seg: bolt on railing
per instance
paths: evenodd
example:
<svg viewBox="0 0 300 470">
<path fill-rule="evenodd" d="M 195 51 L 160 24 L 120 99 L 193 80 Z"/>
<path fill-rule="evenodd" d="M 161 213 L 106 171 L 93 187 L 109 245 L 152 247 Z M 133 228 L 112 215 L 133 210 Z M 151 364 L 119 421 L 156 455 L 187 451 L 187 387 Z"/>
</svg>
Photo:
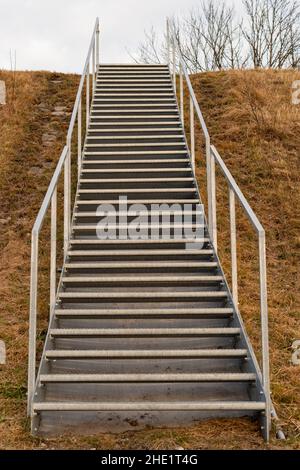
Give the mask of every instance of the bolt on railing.
<svg viewBox="0 0 300 470">
<path fill-rule="evenodd" d="M 62 172 L 64 176 L 63 193 L 64 204 L 63 221 L 64 238 L 63 250 L 65 259 L 67 255 L 69 241 L 71 232 L 72 196 L 71 192 L 73 175 L 71 166 L 72 160 L 72 140 L 76 122 L 77 120 L 77 173 L 76 177 L 78 182 L 81 166 L 83 146 L 82 119 L 83 109 L 83 96 L 84 88 L 86 84 L 86 104 L 85 108 L 86 114 L 86 136 L 89 123 L 90 112 L 90 80 L 92 76 L 93 90 L 96 85 L 96 79 L 99 63 L 99 19 L 97 18 L 86 60 L 78 89 L 67 135 L 66 145 L 62 152 L 32 230 L 31 259 L 30 302 L 29 327 L 29 349 L 28 372 L 28 415 L 32 414 L 32 404 L 36 382 L 36 351 L 37 317 L 39 278 L 38 274 L 39 252 L 39 235 L 49 207 L 51 207 L 50 216 L 51 220 L 50 263 L 50 319 L 51 319 L 56 305 L 57 287 L 57 232 L 58 216 L 57 212 L 58 186 Z"/>
<path fill-rule="evenodd" d="M 184 78 L 189 95 L 190 129 L 190 154 L 192 166 L 195 174 L 195 113 L 198 118 L 205 140 L 207 190 L 208 212 L 208 228 L 214 247 L 217 253 L 217 222 L 216 199 L 216 184 L 215 165 L 217 164 L 226 179 L 229 190 L 229 208 L 230 232 L 232 286 L 231 286 L 233 301 L 237 311 L 239 310 L 238 301 L 238 282 L 237 249 L 236 204 L 236 197 L 256 231 L 258 235 L 258 255 L 259 261 L 260 295 L 261 338 L 262 350 L 262 374 L 255 358 L 266 399 L 266 416 L 267 428 L 266 433 L 268 437 L 271 418 L 271 410 L 274 414 L 270 396 L 269 357 L 268 313 L 267 300 L 267 283 L 266 260 L 265 232 L 263 228 L 225 164 L 215 147 L 211 145 L 211 139 L 202 113 L 195 95 L 176 36 L 167 19 L 167 53 L 169 69 L 172 76 L 174 91 L 177 96 L 177 64 L 179 79 L 179 105 L 182 124 L 184 129 Z"/>
</svg>

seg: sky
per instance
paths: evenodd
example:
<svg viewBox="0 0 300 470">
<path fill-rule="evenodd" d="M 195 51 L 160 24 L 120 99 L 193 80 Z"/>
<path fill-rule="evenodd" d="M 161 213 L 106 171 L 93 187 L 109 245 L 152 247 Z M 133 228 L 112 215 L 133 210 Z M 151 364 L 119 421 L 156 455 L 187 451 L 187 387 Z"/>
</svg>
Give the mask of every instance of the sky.
<svg viewBox="0 0 300 470">
<path fill-rule="evenodd" d="M 201 0 L 0 0 L 0 69 L 11 69 L 11 58 L 16 54 L 17 70 L 48 70 L 62 72 L 81 72 L 87 52 L 96 17 L 100 18 L 101 38 L 100 50 L 102 63 L 127 63 L 132 61 L 127 51 L 134 53 L 137 49 L 138 45 L 144 38 L 144 31 L 150 29 L 152 25 L 159 34 L 164 30 L 167 16 L 182 16 L 191 9 L 199 5 Z M 239 7 L 241 1 L 234 0 L 235 6 Z"/>
</svg>

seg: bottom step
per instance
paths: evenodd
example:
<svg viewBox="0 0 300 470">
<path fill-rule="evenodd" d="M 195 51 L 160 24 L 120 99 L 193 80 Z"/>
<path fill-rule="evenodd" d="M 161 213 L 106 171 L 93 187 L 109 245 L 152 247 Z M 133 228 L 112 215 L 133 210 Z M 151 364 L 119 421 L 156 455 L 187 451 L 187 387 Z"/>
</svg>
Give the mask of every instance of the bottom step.
<svg viewBox="0 0 300 470">
<path fill-rule="evenodd" d="M 239 411 L 243 410 L 248 411 L 261 411 L 265 410 L 265 402 L 244 401 L 242 402 L 172 402 L 168 403 L 156 402 L 114 403 L 115 402 L 97 403 L 93 402 L 87 403 L 54 403 L 50 402 L 38 403 L 33 404 L 33 408 L 34 412 L 49 411 L 198 411 L 221 410 Z"/>
</svg>

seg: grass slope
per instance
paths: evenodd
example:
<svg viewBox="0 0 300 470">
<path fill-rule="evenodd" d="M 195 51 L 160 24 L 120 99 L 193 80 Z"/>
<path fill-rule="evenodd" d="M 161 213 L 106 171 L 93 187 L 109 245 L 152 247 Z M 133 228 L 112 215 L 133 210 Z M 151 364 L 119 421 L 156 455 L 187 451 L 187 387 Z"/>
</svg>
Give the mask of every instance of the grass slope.
<svg viewBox="0 0 300 470">
<path fill-rule="evenodd" d="M 0 368 L 0 448 L 56 448 L 175 449 L 179 447 L 199 449 L 267 448 L 261 438 L 257 423 L 248 420 L 204 422 L 189 428 L 135 431 L 122 434 L 85 437 L 69 436 L 47 440 L 31 438 L 26 417 L 26 385 L 30 243 L 30 231 L 64 143 L 65 135 L 78 84 L 78 76 L 37 72 L 16 73 L 0 72 L 0 80 L 5 80 L 8 90 L 8 104 L 0 109 L 0 311 L 0 338 L 7 342 L 7 365 Z M 297 299 L 297 254 L 299 250 L 299 194 L 297 190 L 299 179 L 299 124 L 300 108 L 290 105 L 290 91 L 292 80 L 299 78 L 299 73 L 286 72 L 259 71 L 204 74 L 191 77 L 213 140 L 267 230 L 272 381 L 273 398 L 289 440 L 283 444 L 272 440 L 269 448 L 297 448 L 299 444 L 300 425 L 299 410 L 299 368 L 290 365 L 291 345 L 294 339 L 300 339 Z M 239 262 L 241 277 L 240 304 L 253 344 L 259 348 L 259 333 L 257 283 L 257 263 L 255 257 L 255 240 L 245 219 L 239 214 Z M 228 228 L 226 207 L 228 194 L 221 183 L 218 193 L 219 209 L 218 213 L 220 254 L 227 273 L 229 265 Z M 201 137 L 198 129 L 197 173 L 204 195 L 203 158 L 200 153 Z M 40 309 L 42 320 L 39 342 L 41 345 L 47 324 L 47 301 L 44 295 Z M 42 279 L 46 281 L 48 265 L 46 243 L 41 258 Z"/>
</svg>

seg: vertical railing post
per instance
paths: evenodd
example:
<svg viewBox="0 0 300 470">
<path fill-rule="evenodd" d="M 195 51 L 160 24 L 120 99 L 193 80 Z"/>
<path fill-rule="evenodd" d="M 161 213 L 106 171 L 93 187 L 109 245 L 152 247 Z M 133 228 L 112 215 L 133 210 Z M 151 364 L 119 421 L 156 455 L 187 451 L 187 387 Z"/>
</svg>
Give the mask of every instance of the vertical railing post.
<svg viewBox="0 0 300 470">
<path fill-rule="evenodd" d="M 29 327 L 29 342 L 28 365 L 28 383 L 27 410 L 28 416 L 32 416 L 32 402 L 34 395 L 36 375 L 36 340 L 37 318 L 37 306 L 38 284 L 38 233 L 33 229 L 32 233 L 31 248 L 31 267 L 30 290 L 30 304 Z"/>
<path fill-rule="evenodd" d="M 166 22 L 166 26 L 167 44 L 167 63 L 170 69 L 170 37 L 170 28 L 169 19 L 167 18 Z"/>
<path fill-rule="evenodd" d="M 214 247 L 217 252 L 217 225 L 216 202 L 216 189 L 215 166 L 215 159 L 213 151 L 210 151 L 209 156 L 209 170 L 208 175 L 210 182 L 208 187 L 210 192 L 209 199 L 210 197 L 210 212 L 209 223 L 210 231 Z"/>
<path fill-rule="evenodd" d="M 180 61 L 180 108 L 181 118 L 183 129 L 184 127 L 184 95 L 183 78 L 183 74 L 182 65 Z"/>
<path fill-rule="evenodd" d="M 95 44 L 93 45 L 92 54 L 92 88 L 94 94 L 95 88 Z"/>
<path fill-rule="evenodd" d="M 173 84 L 175 95 L 175 97 L 177 93 L 176 86 L 176 55 L 175 42 L 173 37 L 172 59 L 173 65 Z"/>
<path fill-rule="evenodd" d="M 231 249 L 232 283 L 232 290 L 233 300 L 236 307 L 238 310 L 238 279 L 237 256 L 237 252 L 236 229 L 236 223 L 235 200 L 235 196 L 234 192 L 230 186 L 229 189 L 229 198 L 230 220 L 230 229 Z"/>
<path fill-rule="evenodd" d="M 194 110 L 194 106 L 193 101 L 191 96 L 190 98 L 190 130 L 191 146 L 191 150 L 192 166 L 195 174 L 195 137 Z"/>
<path fill-rule="evenodd" d="M 66 157 L 64 165 L 64 256 L 66 259 L 68 248 L 69 239 L 70 233 L 70 190 L 69 167 L 69 159 L 70 153 L 69 148 L 68 148 Z"/>
<path fill-rule="evenodd" d="M 100 39 L 99 19 L 97 19 L 96 37 L 96 75 L 97 75 L 100 59 L 100 49 L 99 45 Z"/>
<path fill-rule="evenodd" d="M 78 114 L 77 118 L 78 122 L 78 150 L 77 154 L 78 160 L 77 159 L 78 178 L 79 180 L 81 168 L 82 148 L 82 99 L 80 96 L 80 99 L 78 109 Z"/>
<path fill-rule="evenodd" d="M 262 367 L 263 385 L 266 398 L 266 422 L 267 428 L 265 432 L 268 437 L 271 421 L 271 408 L 270 385 L 269 347 L 268 326 L 268 317 L 267 294 L 267 280 L 266 257 L 266 252 L 265 233 L 263 229 L 259 233 L 259 261 L 260 283 L 260 299 L 261 321 L 262 345 Z"/>
<path fill-rule="evenodd" d="M 89 121 L 90 103 L 90 63 L 88 63 L 86 75 L 86 133 L 88 130 Z"/>
<path fill-rule="evenodd" d="M 52 315 L 53 310 L 55 306 L 56 298 L 56 266 L 57 244 L 57 188 L 55 188 L 51 200 L 51 237 L 50 272 L 50 315 Z"/>
<path fill-rule="evenodd" d="M 211 198 L 212 200 L 211 193 L 211 174 L 210 170 L 211 166 L 211 150 L 210 139 L 209 135 L 206 135 L 205 140 L 206 165 L 206 169 L 207 189 L 207 195 L 208 217 L 208 226 L 209 232 L 212 238 L 212 224 L 211 226 L 212 218 L 212 207 Z"/>
</svg>

